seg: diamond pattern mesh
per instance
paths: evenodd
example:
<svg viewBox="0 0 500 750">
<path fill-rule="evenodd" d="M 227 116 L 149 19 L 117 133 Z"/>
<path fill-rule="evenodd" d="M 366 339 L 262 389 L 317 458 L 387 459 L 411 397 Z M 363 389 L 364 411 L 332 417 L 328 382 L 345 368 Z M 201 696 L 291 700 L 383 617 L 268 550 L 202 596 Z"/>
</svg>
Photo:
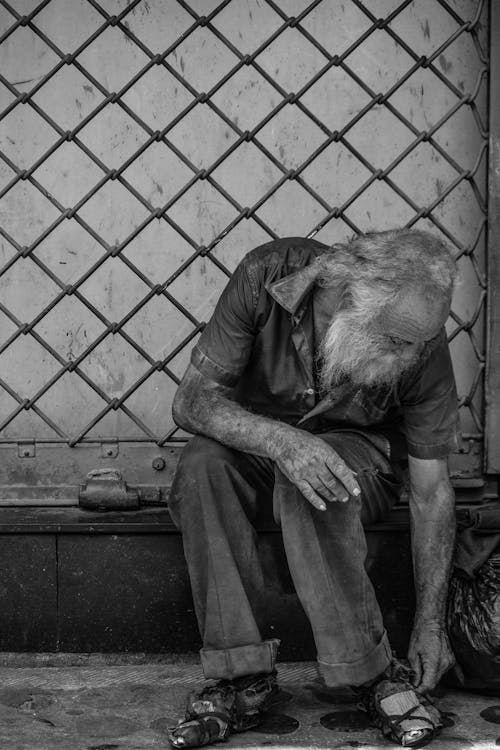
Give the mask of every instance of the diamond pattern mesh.
<svg viewBox="0 0 500 750">
<path fill-rule="evenodd" d="M 430 229 L 446 238 L 455 249 L 463 277 L 448 324 L 465 435 L 480 442 L 483 432 L 487 106 L 487 5 L 479 0 L 348 0 L 343 5 L 322 0 L 175 0 L 0 0 L 0 441 L 30 438 L 72 446 L 110 436 L 162 445 L 185 439 L 171 421 L 169 405 L 191 349 L 231 272 L 246 250 L 272 237 L 300 234 L 331 242 L 366 229 L 405 225 Z"/>
</svg>

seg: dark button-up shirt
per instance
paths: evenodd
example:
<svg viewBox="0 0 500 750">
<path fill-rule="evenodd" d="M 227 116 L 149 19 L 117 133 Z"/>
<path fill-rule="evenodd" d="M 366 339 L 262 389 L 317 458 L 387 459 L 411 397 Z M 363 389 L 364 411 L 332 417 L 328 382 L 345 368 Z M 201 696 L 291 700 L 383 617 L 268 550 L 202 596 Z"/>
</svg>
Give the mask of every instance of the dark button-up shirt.
<svg viewBox="0 0 500 750">
<path fill-rule="evenodd" d="M 313 292 L 317 271 L 310 265 L 318 256 L 332 251 L 317 241 L 300 238 L 288 238 L 270 242 L 248 253 L 238 266 L 220 298 L 213 315 L 192 352 L 192 362 L 199 371 L 211 380 L 234 388 L 236 400 L 251 411 L 280 420 L 315 433 L 341 430 L 360 431 L 376 444 L 382 439 L 394 460 L 404 459 L 407 452 L 418 458 L 442 458 L 458 446 L 458 418 L 457 397 L 448 346 L 444 329 L 426 346 L 420 362 L 403 376 L 397 386 L 358 387 L 348 382 L 337 387 L 325 398 L 320 397 L 315 381 L 315 349 L 313 315 Z"/>
</svg>

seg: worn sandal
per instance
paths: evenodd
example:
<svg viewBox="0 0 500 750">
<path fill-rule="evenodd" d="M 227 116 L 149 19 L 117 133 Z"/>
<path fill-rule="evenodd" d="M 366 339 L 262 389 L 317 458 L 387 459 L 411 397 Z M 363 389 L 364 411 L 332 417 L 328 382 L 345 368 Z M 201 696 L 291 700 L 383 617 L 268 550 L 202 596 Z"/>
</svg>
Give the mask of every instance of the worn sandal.
<svg viewBox="0 0 500 750">
<path fill-rule="evenodd" d="M 214 685 L 205 688 L 200 692 L 190 694 L 187 701 L 185 719 L 178 722 L 177 726 L 168 730 L 168 737 L 171 744 L 174 748 L 190 748 L 203 746 L 226 740 L 231 732 L 235 713 L 235 689 L 231 686 Z"/>
<path fill-rule="evenodd" d="M 362 707 L 366 712 L 371 722 L 380 729 L 385 737 L 404 747 L 420 748 L 429 743 L 440 731 L 444 724 L 440 712 L 427 697 L 417 693 L 408 678 L 404 678 L 400 668 L 396 673 L 384 678 L 366 690 L 362 698 Z"/>
<path fill-rule="evenodd" d="M 169 740 L 173 748 L 188 748 L 199 747 L 227 740 L 231 732 L 241 732 L 256 726 L 261 722 L 261 714 L 276 698 L 279 692 L 276 682 L 276 675 L 254 675 L 237 679 L 233 681 L 222 680 L 188 696 L 184 721 L 180 720 L 176 727 L 168 730 Z"/>
</svg>

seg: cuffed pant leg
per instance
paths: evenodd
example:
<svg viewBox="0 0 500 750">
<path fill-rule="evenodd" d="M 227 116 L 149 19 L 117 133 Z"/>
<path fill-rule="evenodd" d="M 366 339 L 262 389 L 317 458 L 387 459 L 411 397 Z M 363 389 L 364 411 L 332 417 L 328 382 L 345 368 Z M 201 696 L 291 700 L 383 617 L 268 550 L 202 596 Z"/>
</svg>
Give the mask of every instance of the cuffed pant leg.
<svg viewBox="0 0 500 750">
<path fill-rule="evenodd" d="M 275 666 L 278 648 L 280 643 L 278 639 L 271 639 L 257 643 L 225 649 L 202 649 L 200 653 L 202 666 L 205 677 L 213 679 L 229 679 L 250 674 L 271 673 Z"/>
<path fill-rule="evenodd" d="M 359 685 L 377 676 L 389 665 L 391 652 L 373 587 L 365 570 L 366 540 L 361 521 L 362 503 L 366 503 L 364 516 L 373 521 L 378 509 L 385 506 L 387 510 L 394 501 L 394 486 L 380 481 L 380 467 L 390 473 L 390 467 L 384 458 L 375 454 L 360 438 L 342 433 L 338 439 L 333 435 L 323 436 L 337 451 L 351 468 L 359 472 L 358 478 L 362 491 L 362 498 L 351 497 L 347 503 L 327 503 L 327 511 L 317 511 L 280 472 L 276 472 L 275 503 L 279 510 L 285 547 L 291 574 L 298 594 L 311 623 L 318 653 L 318 665 L 325 681 L 329 686 Z"/>
<path fill-rule="evenodd" d="M 214 679 L 229 679 L 247 674 L 273 671 L 278 641 L 262 641 L 256 616 L 260 606 L 264 582 L 258 554 L 256 533 L 252 523 L 257 512 L 257 500 L 271 504 L 274 475 L 271 461 L 230 449 L 211 439 L 197 436 L 184 449 L 174 480 L 169 502 L 172 518 L 182 532 L 185 555 L 191 582 L 194 604 L 203 645 L 201 655 L 205 676 Z"/>
</svg>

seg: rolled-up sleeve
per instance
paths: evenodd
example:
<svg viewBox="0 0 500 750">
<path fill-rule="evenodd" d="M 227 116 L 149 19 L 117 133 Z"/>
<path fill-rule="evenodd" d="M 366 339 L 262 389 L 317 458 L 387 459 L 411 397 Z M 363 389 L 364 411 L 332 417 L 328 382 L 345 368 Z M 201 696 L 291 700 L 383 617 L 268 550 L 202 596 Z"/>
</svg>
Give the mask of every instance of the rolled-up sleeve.
<svg viewBox="0 0 500 750">
<path fill-rule="evenodd" d="M 400 391 L 400 397 L 403 414 L 403 426 L 406 437 L 408 452 L 411 456 L 424 459 L 443 458 L 460 446 L 460 431 L 458 411 L 458 401 L 450 354 L 445 332 L 443 329 L 420 370 Z"/>
<path fill-rule="evenodd" d="M 219 299 L 214 312 L 193 350 L 191 356 L 191 362 L 203 375 L 223 385 L 235 386 L 249 359 L 255 337 L 254 322 L 257 293 L 256 280 L 244 259 L 235 271 Z"/>
</svg>

